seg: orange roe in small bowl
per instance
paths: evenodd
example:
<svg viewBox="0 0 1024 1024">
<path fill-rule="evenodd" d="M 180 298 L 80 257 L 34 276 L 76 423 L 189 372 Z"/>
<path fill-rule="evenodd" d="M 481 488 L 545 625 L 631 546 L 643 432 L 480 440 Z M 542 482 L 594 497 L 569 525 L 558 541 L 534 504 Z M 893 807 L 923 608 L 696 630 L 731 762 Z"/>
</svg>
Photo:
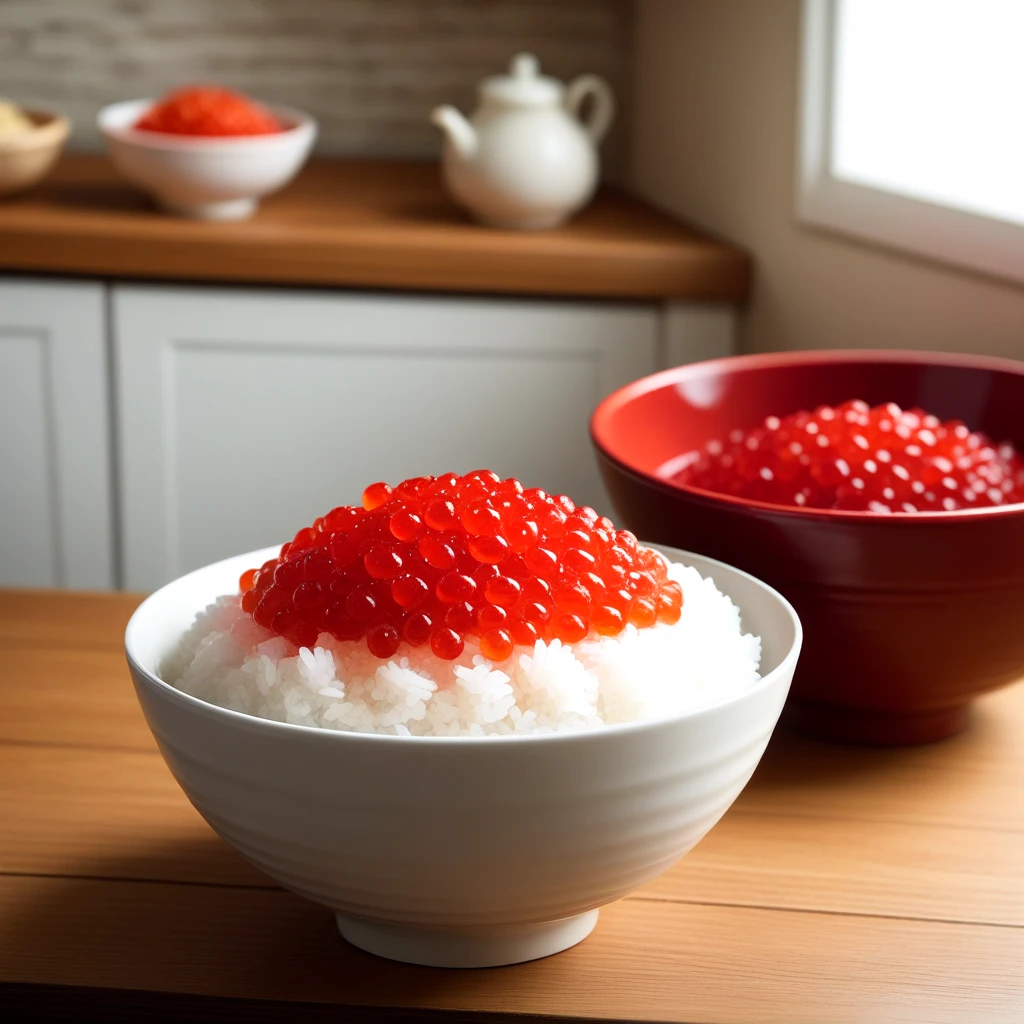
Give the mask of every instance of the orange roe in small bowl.
<svg viewBox="0 0 1024 1024">
<path fill-rule="evenodd" d="M 209 85 L 194 85 L 175 90 L 150 107 L 134 126 L 136 130 L 179 135 L 207 137 L 238 137 L 276 134 L 285 130 L 286 126 L 265 108 L 244 95 L 222 87 Z"/>
</svg>

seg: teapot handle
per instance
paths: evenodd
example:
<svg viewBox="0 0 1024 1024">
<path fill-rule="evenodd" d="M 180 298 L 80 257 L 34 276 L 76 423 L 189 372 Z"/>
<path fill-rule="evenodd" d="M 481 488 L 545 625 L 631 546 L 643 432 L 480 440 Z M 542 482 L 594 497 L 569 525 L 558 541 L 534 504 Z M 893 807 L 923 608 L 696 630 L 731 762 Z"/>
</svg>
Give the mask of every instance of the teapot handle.
<svg viewBox="0 0 1024 1024">
<path fill-rule="evenodd" d="M 614 94 L 606 81 L 599 76 L 587 74 L 578 77 L 569 84 L 564 101 L 567 111 L 575 118 L 586 96 L 593 95 L 593 104 L 589 118 L 582 124 L 596 146 L 600 142 L 611 125 L 615 112 Z"/>
</svg>

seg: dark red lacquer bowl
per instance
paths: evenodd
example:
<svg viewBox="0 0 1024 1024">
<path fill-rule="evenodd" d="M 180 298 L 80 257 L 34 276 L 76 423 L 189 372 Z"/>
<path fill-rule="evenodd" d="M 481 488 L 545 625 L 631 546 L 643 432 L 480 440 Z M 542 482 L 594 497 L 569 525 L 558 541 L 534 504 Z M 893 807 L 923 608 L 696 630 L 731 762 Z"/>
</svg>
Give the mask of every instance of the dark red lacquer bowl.
<svg viewBox="0 0 1024 1024">
<path fill-rule="evenodd" d="M 1024 363 L 969 356 L 875 351 L 826 351 L 727 358 L 675 368 L 630 384 L 608 397 L 596 410 L 590 427 L 603 477 L 621 521 L 640 537 L 696 551 L 745 569 L 780 590 L 795 605 L 805 628 L 805 644 L 790 699 L 789 721 L 801 730 L 834 740 L 887 744 L 923 742 L 954 734 L 967 724 L 969 702 L 976 695 L 1024 677 L 1024 504 L 953 512 L 892 515 L 787 507 L 739 499 L 675 485 L 666 480 L 677 457 L 735 429 L 755 427 L 765 418 L 859 397 L 872 405 L 892 400 L 905 408 L 918 406 L 944 419 L 958 418 L 998 442 L 1009 440 L 1024 452 Z"/>
</svg>

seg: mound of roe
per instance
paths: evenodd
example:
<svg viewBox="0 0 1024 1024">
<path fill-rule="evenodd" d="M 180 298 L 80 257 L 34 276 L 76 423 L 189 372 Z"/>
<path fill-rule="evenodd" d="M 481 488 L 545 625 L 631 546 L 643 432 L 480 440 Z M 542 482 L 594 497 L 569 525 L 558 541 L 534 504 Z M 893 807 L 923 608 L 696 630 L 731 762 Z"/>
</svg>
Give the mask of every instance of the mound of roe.
<svg viewBox="0 0 1024 1024">
<path fill-rule="evenodd" d="M 589 507 L 577 508 L 567 496 L 554 496 L 482 469 L 461 477 L 453 474 L 406 480 L 394 488 L 380 481 L 365 489 L 361 505 L 334 508 L 283 546 L 279 557 L 241 575 L 242 607 L 261 626 L 301 646 L 312 647 L 322 631 L 344 642 L 363 639 L 374 656 L 385 659 L 394 655 L 403 641 L 413 646 L 428 644 L 437 657 L 451 661 L 462 654 L 467 636 L 477 637 L 482 655 L 498 663 L 510 657 L 516 645 L 532 648 L 539 639 L 576 643 L 589 635 L 616 636 L 630 623 L 639 628 L 679 621 L 683 597 L 680 585 L 668 578 L 665 559 Z"/>
<path fill-rule="evenodd" d="M 944 421 L 919 409 L 905 411 L 893 403 L 870 407 L 864 401 L 852 400 L 836 407 L 822 406 L 812 412 L 803 411 L 783 417 L 769 416 L 762 425 L 749 431 L 733 431 L 727 443 L 713 442 L 689 465 L 674 477 L 675 482 L 713 492 L 783 505 L 887 513 L 947 511 L 1024 502 L 1024 463 L 1010 444 L 994 445 L 984 434 L 970 431 L 960 420 Z"/>
<path fill-rule="evenodd" d="M 139 130 L 194 136 L 247 136 L 273 134 L 283 130 L 283 126 L 271 113 L 242 94 L 217 86 L 198 85 L 181 88 L 171 93 L 149 108 L 134 127 Z"/>
</svg>

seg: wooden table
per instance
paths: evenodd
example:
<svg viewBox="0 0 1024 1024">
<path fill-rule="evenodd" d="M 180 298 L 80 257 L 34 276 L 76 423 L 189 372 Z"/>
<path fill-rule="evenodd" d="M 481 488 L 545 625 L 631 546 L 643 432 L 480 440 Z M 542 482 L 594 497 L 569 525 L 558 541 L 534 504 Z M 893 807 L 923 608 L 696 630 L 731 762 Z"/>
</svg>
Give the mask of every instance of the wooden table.
<svg viewBox="0 0 1024 1024">
<path fill-rule="evenodd" d="M 342 1020 L 377 1015 L 392 1019 L 496 1020 L 515 1015 L 617 1020 L 874 1024 L 885 1022 L 1024 1022 L 1024 685 L 980 700 L 969 732 L 934 747 L 881 751 L 833 748 L 779 733 L 748 789 L 714 831 L 676 867 L 634 895 L 604 910 L 596 932 L 580 946 L 547 960 L 503 969 L 451 972 L 388 963 L 350 948 L 338 936 L 330 913 L 280 889 L 229 851 L 188 804 L 164 766 L 138 709 L 121 653 L 121 636 L 137 597 L 0 591 L 0 1007 L 125 1019 Z"/>
<path fill-rule="evenodd" d="M 685 299 L 689 301 L 742 301 L 750 290 L 750 259 L 743 251 L 690 228 L 617 189 L 605 188 L 587 210 L 560 229 L 541 232 L 483 231 L 462 214 L 445 194 L 437 164 L 386 160 L 316 159 L 284 191 L 266 199 L 254 219 L 232 223 L 213 223 L 172 218 L 156 210 L 143 194 L 125 182 L 101 155 L 72 154 L 35 190 L 0 204 L 0 269 L 197 281 L 238 282 L 631 299 Z"/>
</svg>

